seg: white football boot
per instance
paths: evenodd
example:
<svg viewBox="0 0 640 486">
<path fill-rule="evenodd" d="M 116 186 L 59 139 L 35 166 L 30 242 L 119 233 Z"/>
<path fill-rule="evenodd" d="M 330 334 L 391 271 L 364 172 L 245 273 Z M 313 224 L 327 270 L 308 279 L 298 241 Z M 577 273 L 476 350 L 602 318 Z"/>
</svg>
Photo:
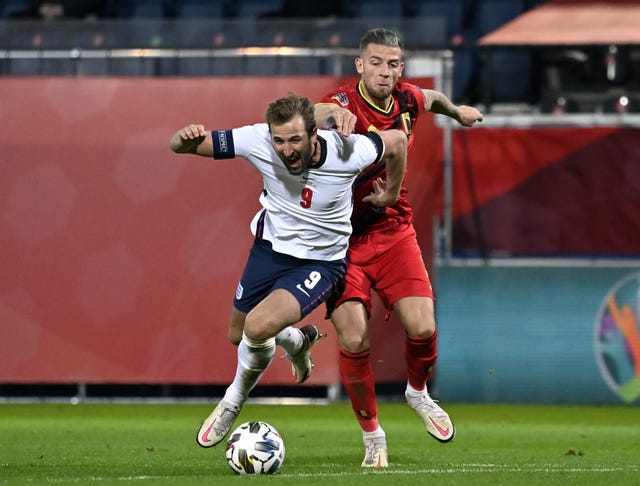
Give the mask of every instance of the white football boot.
<svg viewBox="0 0 640 486">
<path fill-rule="evenodd" d="M 231 429 L 241 409 L 226 402 L 221 401 L 209 416 L 204 421 L 199 430 L 196 438 L 199 445 L 206 448 L 214 446 L 224 439 Z"/>
<path fill-rule="evenodd" d="M 409 407 L 413 409 L 423 422 L 427 432 L 437 440 L 441 442 L 449 442 L 455 437 L 455 427 L 449 416 L 429 395 L 426 390 L 423 394 L 416 398 L 411 396 L 406 391 L 405 396 Z"/>
</svg>

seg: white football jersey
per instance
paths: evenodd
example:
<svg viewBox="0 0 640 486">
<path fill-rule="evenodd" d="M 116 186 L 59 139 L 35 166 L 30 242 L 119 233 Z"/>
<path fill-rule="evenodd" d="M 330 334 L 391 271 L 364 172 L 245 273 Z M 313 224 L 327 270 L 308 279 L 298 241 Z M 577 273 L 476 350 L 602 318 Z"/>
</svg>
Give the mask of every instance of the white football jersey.
<svg viewBox="0 0 640 486">
<path fill-rule="evenodd" d="M 349 237 L 352 231 L 350 219 L 352 210 L 352 184 L 357 175 L 365 168 L 374 163 L 382 163 L 384 148 L 379 137 L 375 140 L 365 135 L 352 135 L 345 138 L 333 130 L 318 130 L 318 136 L 322 149 L 321 163 L 300 175 L 291 175 L 272 146 L 267 123 L 263 123 L 229 130 L 212 131 L 214 154 L 215 159 L 242 157 L 254 165 L 262 175 L 264 187 L 260 197 L 260 202 L 264 209 L 258 212 L 251 222 L 251 231 L 255 236 L 270 241 L 274 251 L 299 258 L 330 261 L 345 258 L 347 251 Z"/>
</svg>

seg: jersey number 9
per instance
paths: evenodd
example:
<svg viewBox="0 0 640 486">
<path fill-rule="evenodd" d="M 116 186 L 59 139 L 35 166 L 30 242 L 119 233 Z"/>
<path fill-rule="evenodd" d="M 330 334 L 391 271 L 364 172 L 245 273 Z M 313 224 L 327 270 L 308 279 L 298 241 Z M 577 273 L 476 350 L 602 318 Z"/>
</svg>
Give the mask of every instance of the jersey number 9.
<svg viewBox="0 0 640 486">
<path fill-rule="evenodd" d="M 300 203 L 301 207 L 305 208 L 306 209 L 311 207 L 312 198 L 313 196 L 313 192 L 312 190 L 308 188 L 304 188 L 302 191 L 301 195 L 301 199 Z"/>
</svg>

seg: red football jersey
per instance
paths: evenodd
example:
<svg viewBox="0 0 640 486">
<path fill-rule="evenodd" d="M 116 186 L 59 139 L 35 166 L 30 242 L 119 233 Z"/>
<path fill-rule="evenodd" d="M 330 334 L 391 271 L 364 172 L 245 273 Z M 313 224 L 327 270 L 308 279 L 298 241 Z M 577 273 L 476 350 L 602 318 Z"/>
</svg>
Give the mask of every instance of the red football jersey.
<svg viewBox="0 0 640 486">
<path fill-rule="evenodd" d="M 426 99 L 421 88 L 413 84 L 398 82 L 392 93 L 392 102 L 387 110 L 382 110 L 367 99 L 360 89 L 360 82 L 354 85 L 345 85 L 325 95 L 320 103 L 332 103 L 349 110 L 357 116 L 355 133 L 365 133 L 372 130 L 399 129 L 407 133 L 409 150 L 413 141 L 413 129 L 419 115 L 425 112 Z M 412 222 L 413 213 L 406 197 L 407 191 L 403 184 L 400 196 L 395 205 L 385 208 L 377 208 L 368 203 L 363 203 L 361 199 L 373 191 L 372 181 L 379 177 L 383 179 L 387 176 L 384 161 L 369 167 L 359 175 L 354 183 L 354 208 L 351 220 L 355 234 L 385 228 L 391 224 Z"/>
</svg>

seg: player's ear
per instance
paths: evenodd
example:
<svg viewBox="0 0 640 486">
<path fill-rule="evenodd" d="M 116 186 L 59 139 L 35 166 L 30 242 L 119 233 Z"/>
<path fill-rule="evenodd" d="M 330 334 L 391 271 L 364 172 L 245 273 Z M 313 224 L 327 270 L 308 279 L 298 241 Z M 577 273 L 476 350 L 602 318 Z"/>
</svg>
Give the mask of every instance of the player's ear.
<svg viewBox="0 0 640 486">
<path fill-rule="evenodd" d="M 354 61 L 357 73 L 362 74 L 363 70 L 364 61 L 363 60 L 361 57 L 356 57 Z"/>
</svg>

